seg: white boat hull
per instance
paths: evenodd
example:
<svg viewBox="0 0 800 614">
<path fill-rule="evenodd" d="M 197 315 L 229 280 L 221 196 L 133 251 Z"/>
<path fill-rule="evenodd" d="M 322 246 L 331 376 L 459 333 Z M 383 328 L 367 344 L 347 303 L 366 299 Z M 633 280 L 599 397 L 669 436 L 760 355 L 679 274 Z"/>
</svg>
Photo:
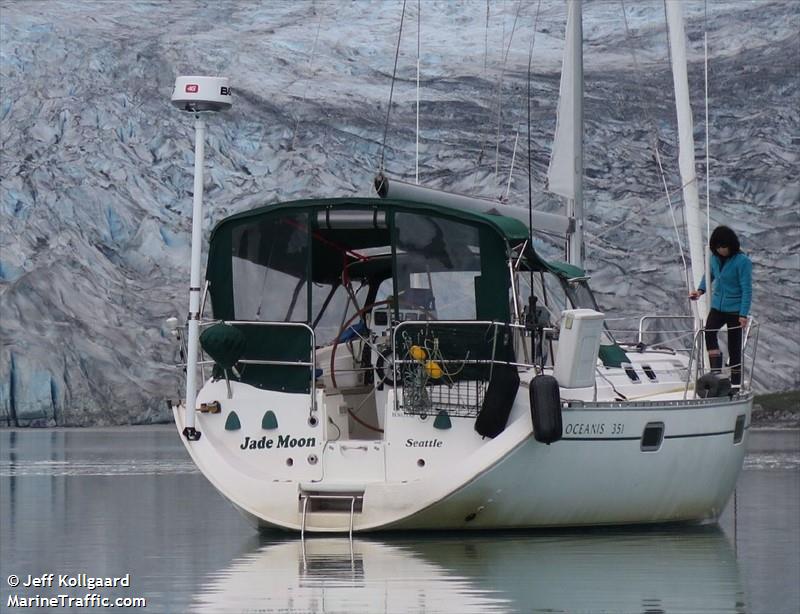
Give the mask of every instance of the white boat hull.
<svg viewBox="0 0 800 614">
<path fill-rule="evenodd" d="M 737 408 L 718 407 L 710 410 L 687 410 L 665 421 L 683 429 L 684 434 L 667 435 L 658 452 L 642 452 L 640 438 L 567 437 L 549 446 L 538 443 L 531 437 L 499 463 L 439 503 L 398 524 L 401 528 L 433 528 L 452 517 L 468 518 L 462 511 L 473 510 L 474 520 L 460 524 L 459 528 L 530 527 L 556 527 L 713 520 L 722 512 L 735 486 L 746 448 L 745 436 L 740 444 L 732 443 Z M 626 424 L 651 421 L 657 410 L 581 413 L 574 417 L 578 422 L 604 420 Z M 719 431 L 703 431 L 714 426 L 715 420 L 685 414 L 703 411 L 730 412 L 729 428 Z"/>
<path fill-rule="evenodd" d="M 283 449 L 249 449 L 257 437 L 222 431 L 223 415 L 196 415 L 203 437 L 198 441 L 184 441 L 195 462 L 212 484 L 259 527 L 315 532 L 337 532 L 412 529 L 474 529 L 585 526 L 715 520 L 733 492 L 746 450 L 753 396 L 705 400 L 634 403 L 589 403 L 563 409 L 564 438 L 548 446 L 535 440 L 526 400 L 520 393 L 505 431 L 493 439 L 482 439 L 472 431 L 471 420 L 453 421 L 467 423 L 432 435 L 430 422 L 406 417 L 406 433 L 392 416 L 383 441 L 325 441 L 322 436 L 304 438 L 309 447 L 288 447 L 289 436 L 270 436 L 274 442 L 283 441 Z M 655 451 L 643 451 L 642 434 L 646 424 L 663 423 L 663 440 Z M 334 510 L 324 508 L 325 499 L 346 501 Z M 183 411 L 174 411 L 179 432 L 183 430 Z M 411 441 L 434 442 L 430 447 L 407 447 Z M 255 430 L 242 415 L 242 433 Z M 323 502 L 316 509 L 309 493 Z M 472 439 L 459 450 L 454 444 Z M 359 505 L 347 498 L 357 494 Z M 308 414 L 294 411 L 303 421 Z"/>
</svg>

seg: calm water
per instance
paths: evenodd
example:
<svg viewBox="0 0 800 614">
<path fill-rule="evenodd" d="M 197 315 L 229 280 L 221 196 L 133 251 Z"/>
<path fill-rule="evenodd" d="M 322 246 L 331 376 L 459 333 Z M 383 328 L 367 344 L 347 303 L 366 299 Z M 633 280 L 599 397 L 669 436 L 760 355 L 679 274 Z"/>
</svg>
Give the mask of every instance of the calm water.
<svg viewBox="0 0 800 614">
<path fill-rule="evenodd" d="M 311 538 L 304 543 L 286 534 L 257 535 L 196 471 L 172 428 L 105 430 L 0 431 L 0 611 L 23 611 L 7 607 L 10 594 L 22 597 L 68 595 L 81 598 L 91 591 L 107 597 L 146 597 L 146 612 L 325 612 L 329 613 L 482 612 L 761 612 L 771 614 L 800 612 L 800 431 L 754 432 L 736 494 L 717 526 L 622 530 L 382 535 L 349 541 L 345 538 Z M 23 579 L 48 573 L 92 576 L 130 576 L 129 588 L 8 587 L 10 573 Z M 67 609 L 24 608 L 28 611 L 71 611 Z"/>
</svg>

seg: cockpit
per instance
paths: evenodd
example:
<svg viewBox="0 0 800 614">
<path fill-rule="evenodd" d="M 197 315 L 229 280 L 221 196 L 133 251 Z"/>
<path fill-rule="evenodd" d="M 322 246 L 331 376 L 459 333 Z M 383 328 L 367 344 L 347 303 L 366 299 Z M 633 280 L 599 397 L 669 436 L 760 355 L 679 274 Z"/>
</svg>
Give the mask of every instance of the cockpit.
<svg viewBox="0 0 800 614">
<path fill-rule="evenodd" d="M 597 306 L 581 270 L 542 261 L 531 247 L 527 228 L 519 220 L 404 201 L 352 199 L 331 201 L 303 201 L 262 208 L 223 220 L 212 233 L 207 279 L 214 321 L 225 324 L 203 332 L 202 347 L 216 361 L 218 377 L 233 378 L 262 389 L 307 394 L 320 389 L 327 395 L 341 395 L 341 405 L 349 412 L 366 405 L 373 418 L 387 387 L 412 387 L 411 374 L 420 372 L 429 390 L 405 410 L 427 412 L 435 394 L 468 386 L 484 387 L 495 364 L 524 367 L 553 361 L 559 319 L 564 308 Z M 538 352 L 526 339 L 536 327 L 541 332 Z M 380 419 L 364 421 L 375 431 L 381 430 Z M 478 389 L 470 411 L 477 411 Z"/>
</svg>

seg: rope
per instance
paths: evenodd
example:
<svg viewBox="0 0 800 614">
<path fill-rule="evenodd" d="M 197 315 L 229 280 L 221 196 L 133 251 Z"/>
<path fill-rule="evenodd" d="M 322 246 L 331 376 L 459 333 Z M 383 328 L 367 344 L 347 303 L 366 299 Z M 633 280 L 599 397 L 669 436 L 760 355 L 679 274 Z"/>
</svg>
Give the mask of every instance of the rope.
<svg viewBox="0 0 800 614">
<path fill-rule="evenodd" d="M 406 6 L 406 0 L 404 0 L 402 10 L 400 26 L 399 30 L 391 84 L 383 137 L 379 169 L 380 173 L 383 173 L 384 169 L 385 152 L 387 135 L 392 104 L 394 86 L 396 78 L 396 73 L 399 55 L 400 46 L 402 35 Z"/>
<path fill-rule="evenodd" d="M 352 410 L 348 409 L 348 413 L 352 419 L 362 426 L 366 428 L 375 432 L 383 433 L 384 430 L 369 424 L 356 416 Z"/>
<path fill-rule="evenodd" d="M 622 400 L 627 400 L 626 396 L 618 391 L 612 382 L 596 367 L 596 374 L 600 376 L 611 388 L 616 395 Z"/>
<path fill-rule="evenodd" d="M 349 416 L 355 421 L 362 426 L 370 430 L 375 432 L 384 433 L 383 429 L 379 428 L 379 426 L 372 425 L 368 423 L 364 420 L 360 419 L 357 415 L 365 405 L 367 401 L 371 399 L 371 395 L 367 395 L 361 401 L 355 409 L 348 408 L 347 413 L 348 411 Z"/>
</svg>

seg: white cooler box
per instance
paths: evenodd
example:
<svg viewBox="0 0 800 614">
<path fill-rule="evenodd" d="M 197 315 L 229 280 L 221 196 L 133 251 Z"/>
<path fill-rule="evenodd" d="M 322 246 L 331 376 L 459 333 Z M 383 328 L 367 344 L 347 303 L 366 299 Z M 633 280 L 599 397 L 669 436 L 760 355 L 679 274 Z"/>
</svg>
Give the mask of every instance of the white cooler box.
<svg viewBox="0 0 800 614">
<path fill-rule="evenodd" d="M 554 375 L 561 387 L 566 388 L 579 388 L 593 386 L 595 379 L 595 372 L 601 338 L 603 331 L 604 313 L 589 309 L 574 309 L 562 311 L 561 324 L 557 352 L 554 368 Z"/>
</svg>

